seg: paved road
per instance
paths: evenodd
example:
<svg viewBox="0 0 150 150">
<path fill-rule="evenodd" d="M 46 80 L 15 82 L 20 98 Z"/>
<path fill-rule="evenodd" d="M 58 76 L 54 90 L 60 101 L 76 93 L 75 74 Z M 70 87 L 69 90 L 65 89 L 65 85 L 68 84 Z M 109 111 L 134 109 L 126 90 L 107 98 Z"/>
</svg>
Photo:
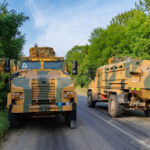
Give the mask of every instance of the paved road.
<svg viewBox="0 0 150 150">
<path fill-rule="evenodd" d="M 113 119 L 108 116 L 107 109 L 107 105 L 101 103 L 97 104 L 95 109 L 88 108 L 86 102 L 86 97 L 80 96 L 78 98 L 79 103 L 78 108 L 78 114 L 77 129 L 71 129 L 65 126 L 64 123 L 63 117 L 60 117 L 53 119 L 28 120 L 28 121 L 22 128 L 17 131 L 13 131 L 10 135 L 7 142 L 3 143 L 2 150 L 143 150 L 150 149 L 150 118 L 146 118 L 143 113 L 137 112 L 126 112 L 122 118 L 117 119 Z"/>
</svg>

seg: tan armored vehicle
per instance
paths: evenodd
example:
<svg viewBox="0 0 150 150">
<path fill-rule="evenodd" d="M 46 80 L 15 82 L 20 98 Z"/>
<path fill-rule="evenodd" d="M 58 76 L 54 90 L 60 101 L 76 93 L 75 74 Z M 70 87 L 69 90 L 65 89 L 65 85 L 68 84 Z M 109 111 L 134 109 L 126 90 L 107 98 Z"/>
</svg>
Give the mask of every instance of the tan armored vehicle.
<svg viewBox="0 0 150 150">
<path fill-rule="evenodd" d="M 55 53 L 53 48 L 47 47 L 34 47 L 30 49 L 30 57 L 22 57 L 18 63 L 18 71 L 14 72 L 11 77 L 11 91 L 8 95 L 7 105 L 9 112 L 9 117 L 10 125 L 14 127 L 18 127 L 21 119 L 26 116 L 31 117 L 52 117 L 62 113 L 64 117 L 66 125 L 70 125 L 71 128 L 74 128 L 76 124 L 76 117 L 77 95 L 74 90 L 74 86 L 72 81 L 68 73 L 68 69 L 67 65 L 64 61 L 64 57 L 55 57 Z M 77 63 L 75 60 L 73 63 L 73 75 L 77 74 Z"/>
<path fill-rule="evenodd" d="M 90 83 L 87 94 L 88 98 L 88 106 L 90 107 L 94 107 L 97 101 L 98 102 L 108 102 L 108 110 L 109 114 L 113 117 L 117 117 L 121 115 L 125 109 L 140 110 L 141 110 L 145 112 L 146 116 L 150 116 L 150 60 L 131 60 L 133 59 L 121 62 L 103 66 L 97 69 L 96 76 L 94 80 Z"/>
</svg>

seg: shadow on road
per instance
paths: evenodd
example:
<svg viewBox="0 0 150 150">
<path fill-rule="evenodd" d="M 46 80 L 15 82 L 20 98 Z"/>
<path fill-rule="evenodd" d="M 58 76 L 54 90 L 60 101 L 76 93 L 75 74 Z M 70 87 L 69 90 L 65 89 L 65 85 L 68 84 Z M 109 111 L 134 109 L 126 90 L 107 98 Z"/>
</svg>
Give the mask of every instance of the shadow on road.
<svg viewBox="0 0 150 150">
<path fill-rule="evenodd" d="M 47 118 L 49 117 L 43 118 L 27 118 L 21 121 L 21 127 L 25 127 L 29 126 L 35 128 L 35 127 L 38 128 L 42 128 L 46 130 L 49 129 L 62 128 L 66 127 L 65 124 L 63 116 L 59 115 L 59 116 L 52 118 Z"/>
<path fill-rule="evenodd" d="M 121 117 L 123 118 L 130 117 L 143 117 L 141 118 L 145 117 L 145 116 L 144 112 L 137 110 L 125 110 Z M 108 103 L 97 103 L 95 107 L 96 109 L 97 107 L 96 111 L 97 110 L 105 112 L 108 112 Z"/>
</svg>

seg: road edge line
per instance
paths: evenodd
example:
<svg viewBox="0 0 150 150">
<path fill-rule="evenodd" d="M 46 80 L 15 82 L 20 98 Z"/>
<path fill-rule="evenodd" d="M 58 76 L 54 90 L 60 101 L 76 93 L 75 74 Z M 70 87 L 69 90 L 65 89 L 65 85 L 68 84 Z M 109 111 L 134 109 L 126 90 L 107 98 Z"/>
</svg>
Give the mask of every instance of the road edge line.
<svg viewBox="0 0 150 150">
<path fill-rule="evenodd" d="M 80 107 L 86 111 L 88 111 L 90 113 L 103 121 L 113 127 L 121 132 L 126 135 L 133 139 L 135 139 L 133 140 L 137 142 L 142 145 L 143 145 L 148 148 L 150 148 L 150 145 L 149 145 L 137 138 L 131 134 L 130 134 L 124 130 L 114 124 L 111 123 L 111 122 L 104 119 L 94 112 L 93 111 L 89 111 L 89 110 L 82 107 L 82 106 L 78 106 Z"/>
</svg>

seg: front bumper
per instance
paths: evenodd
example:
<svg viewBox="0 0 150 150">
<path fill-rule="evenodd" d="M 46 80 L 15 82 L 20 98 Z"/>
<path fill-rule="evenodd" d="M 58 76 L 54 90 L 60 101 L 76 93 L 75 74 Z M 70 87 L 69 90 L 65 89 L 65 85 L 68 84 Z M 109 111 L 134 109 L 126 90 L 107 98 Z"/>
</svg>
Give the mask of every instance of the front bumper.
<svg viewBox="0 0 150 150">
<path fill-rule="evenodd" d="M 38 112 L 36 113 L 43 112 L 56 112 L 71 111 L 75 111 L 76 109 L 76 103 L 56 103 L 58 104 L 48 105 L 12 105 L 12 103 L 9 107 L 9 111 L 10 109 L 11 113 L 34 113 Z"/>
</svg>

